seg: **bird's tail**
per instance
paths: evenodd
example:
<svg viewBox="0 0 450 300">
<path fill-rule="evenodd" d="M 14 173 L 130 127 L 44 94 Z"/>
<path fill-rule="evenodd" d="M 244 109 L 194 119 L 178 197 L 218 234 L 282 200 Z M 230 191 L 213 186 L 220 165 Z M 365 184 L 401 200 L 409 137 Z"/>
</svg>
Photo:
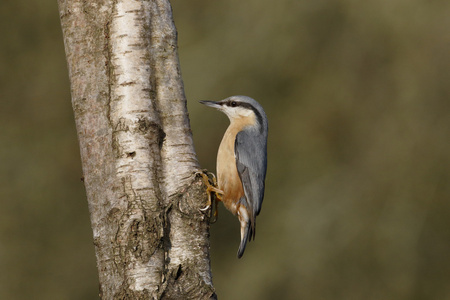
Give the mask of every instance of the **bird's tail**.
<svg viewBox="0 0 450 300">
<path fill-rule="evenodd" d="M 247 242 L 251 240 L 252 236 L 254 236 L 254 223 L 252 227 L 251 225 L 252 225 L 247 212 L 246 209 L 241 206 L 239 210 L 238 217 L 240 222 L 240 226 L 241 240 L 237 255 L 238 259 L 242 257 L 246 247 Z"/>
</svg>

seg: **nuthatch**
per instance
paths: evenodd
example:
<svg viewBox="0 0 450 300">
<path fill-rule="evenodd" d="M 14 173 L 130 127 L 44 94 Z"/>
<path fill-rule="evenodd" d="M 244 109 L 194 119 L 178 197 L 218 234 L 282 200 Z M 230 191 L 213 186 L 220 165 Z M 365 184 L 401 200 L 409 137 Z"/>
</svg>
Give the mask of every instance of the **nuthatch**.
<svg viewBox="0 0 450 300">
<path fill-rule="evenodd" d="M 222 201 L 227 209 L 237 216 L 240 222 L 241 241 L 237 256 L 241 258 L 244 252 L 247 242 L 255 238 L 255 219 L 260 212 L 264 194 L 267 163 L 267 147 L 268 121 L 262 106 L 252 98 L 244 96 L 233 96 L 217 102 L 211 101 L 199 101 L 201 103 L 219 110 L 226 114 L 230 120 L 230 124 L 225 133 L 218 150 L 217 161 L 217 187 L 211 187 L 207 190 L 216 192 L 216 199 Z"/>
</svg>

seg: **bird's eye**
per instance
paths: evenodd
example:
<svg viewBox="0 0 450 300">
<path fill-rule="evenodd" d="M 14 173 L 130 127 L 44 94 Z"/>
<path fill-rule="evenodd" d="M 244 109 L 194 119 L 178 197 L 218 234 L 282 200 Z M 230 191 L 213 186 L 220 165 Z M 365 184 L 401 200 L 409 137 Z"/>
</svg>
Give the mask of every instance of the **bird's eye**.
<svg viewBox="0 0 450 300">
<path fill-rule="evenodd" d="M 233 107 L 236 107 L 237 105 L 238 104 L 234 101 L 233 101 L 229 104 Z"/>
</svg>

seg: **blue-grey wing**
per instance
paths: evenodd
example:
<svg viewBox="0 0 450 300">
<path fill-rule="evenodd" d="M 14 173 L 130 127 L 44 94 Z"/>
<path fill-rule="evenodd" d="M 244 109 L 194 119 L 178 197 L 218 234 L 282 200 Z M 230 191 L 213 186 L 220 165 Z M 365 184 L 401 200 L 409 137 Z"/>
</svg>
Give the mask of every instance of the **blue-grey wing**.
<svg viewBox="0 0 450 300">
<path fill-rule="evenodd" d="M 243 130 L 236 135 L 235 148 L 236 162 L 238 173 L 242 182 L 246 199 L 243 201 L 250 215 L 251 227 L 254 234 L 255 219 L 260 211 L 264 195 L 266 171 L 267 167 L 267 136 L 256 130 Z"/>
</svg>

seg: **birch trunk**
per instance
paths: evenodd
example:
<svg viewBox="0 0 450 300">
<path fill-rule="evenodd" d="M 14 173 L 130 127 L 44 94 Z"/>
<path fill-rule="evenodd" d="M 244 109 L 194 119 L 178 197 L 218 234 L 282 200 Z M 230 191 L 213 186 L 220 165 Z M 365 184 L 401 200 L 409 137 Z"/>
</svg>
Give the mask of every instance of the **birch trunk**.
<svg viewBox="0 0 450 300">
<path fill-rule="evenodd" d="M 199 166 L 195 155 L 177 53 L 176 34 L 170 5 L 167 0 L 89 0 L 58 0 L 71 86 L 72 100 L 81 152 L 84 179 L 91 218 L 100 284 L 101 299 L 216 299 L 212 283 L 209 256 L 209 211 L 205 213 L 199 209 L 206 205 L 205 189 L 200 178 L 194 176 Z"/>
</svg>

